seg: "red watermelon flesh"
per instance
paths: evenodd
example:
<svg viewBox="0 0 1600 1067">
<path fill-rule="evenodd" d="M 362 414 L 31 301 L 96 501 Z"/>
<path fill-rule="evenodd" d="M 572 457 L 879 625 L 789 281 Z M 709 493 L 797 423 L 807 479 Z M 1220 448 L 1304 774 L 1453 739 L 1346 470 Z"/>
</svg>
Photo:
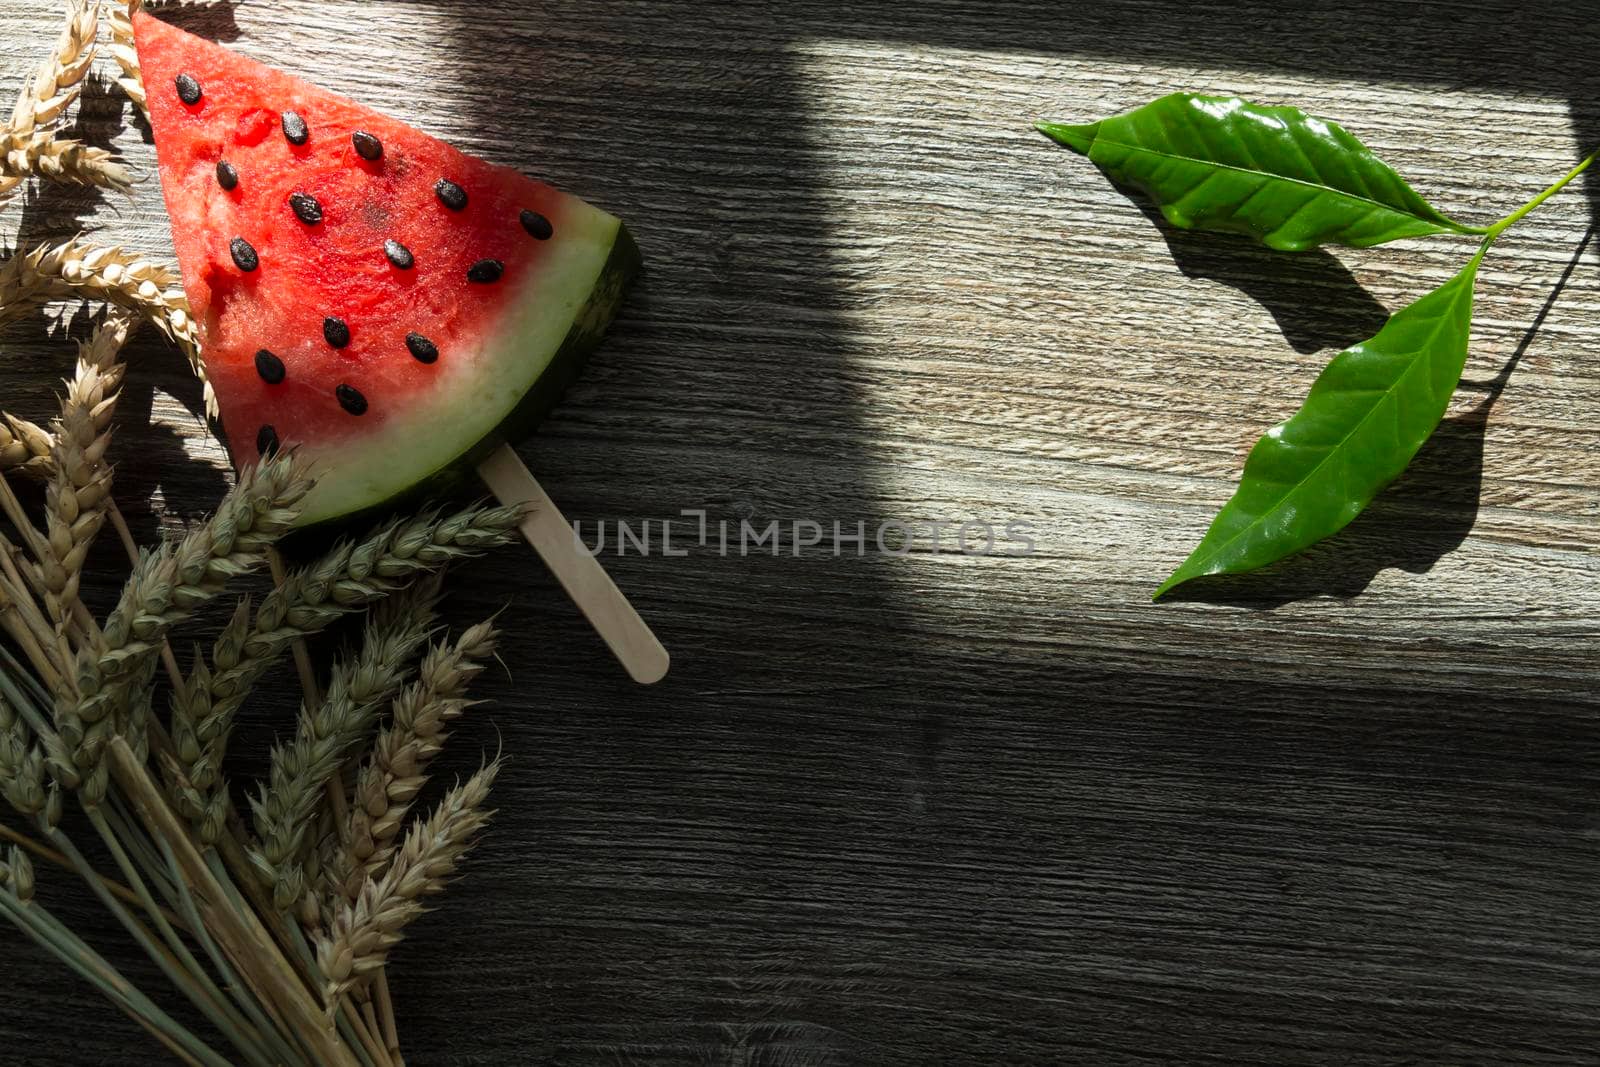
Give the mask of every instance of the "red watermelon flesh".
<svg viewBox="0 0 1600 1067">
<path fill-rule="evenodd" d="M 176 252 L 232 458 L 241 467 L 276 448 L 293 446 L 314 463 L 318 478 L 301 521 L 309 525 L 368 510 L 429 487 L 532 428 L 574 375 L 614 314 L 639 264 L 636 247 L 618 219 L 550 186 L 463 153 L 397 120 L 140 13 L 133 24 Z"/>
</svg>

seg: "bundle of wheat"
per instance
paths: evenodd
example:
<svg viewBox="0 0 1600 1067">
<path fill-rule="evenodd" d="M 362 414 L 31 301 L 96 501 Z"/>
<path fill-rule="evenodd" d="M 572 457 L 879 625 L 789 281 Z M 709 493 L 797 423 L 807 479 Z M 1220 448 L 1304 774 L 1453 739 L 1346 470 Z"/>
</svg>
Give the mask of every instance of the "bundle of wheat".
<svg viewBox="0 0 1600 1067">
<path fill-rule="evenodd" d="M 56 300 L 81 299 L 107 308 L 85 343 L 49 427 L 6 412 L 0 416 L 0 640 L 0 795 L 15 821 L 0 821 L 0 916 L 98 989 L 186 1064 L 395 1066 L 404 1062 L 382 967 L 424 898 L 441 890 L 486 822 L 495 761 L 447 793 L 428 816 L 407 821 L 449 724 L 471 706 L 465 690 L 495 646 L 494 625 L 480 622 L 452 641 L 434 631 L 447 566 L 516 537 L 520 508 L 475 506 L 398 518 L 285 573 L 273 546 L 294 524 L 313 478 L 290 451 L 243 470 L 210 519 L 173 542 L 138 551 L 114 502 L 111 447 L 123 345 L 142 321 L 181 346 L 204 381 L 196 333 L 177 273 L 135 254 L 75 239 L 22 252 L 0 263 L 0 327 Z M 60 181 L 126 190 L 129 173 L 106 152 L 61 137 L 63 119 L 95 57 L 101 5 L 71 0 L 62 37 L 25 88 L 0 136 L 0 201 L 29 181 Z M 34 869 L 35 858 L 75 873 L 227 1045 L 189 1029 L 67 926 L 47 902 L 56 887 Z M 293 651 L 306 695 L 295 731 L 272 749 L 269 772 L 248 801 L 254 827 L 247 826 L 223 769 L 235 718 L 255 685 Z M 195 613 L 273 563 L 277 582 L 256 604 L 246 595 L 186 674 L 167 643 L 175 628 L 195 626 Z M 125 541 L 132 569 L 114 609 L 97 621 L 78 596 L 89 549 L 108 521 Z M 365 610 L 365 639 L 318 684 L 302 639 Z M 143 92 L 121 5 L 109 18 L 119 83 L 142 107 Z M 115 869 L 98 871 L 65 827 L 73 804 Z M 12 487 L 13 474 L 43 485 L 30 506 Z M 164 688 L 169 716 L 154 711 Z"/>
</svg>

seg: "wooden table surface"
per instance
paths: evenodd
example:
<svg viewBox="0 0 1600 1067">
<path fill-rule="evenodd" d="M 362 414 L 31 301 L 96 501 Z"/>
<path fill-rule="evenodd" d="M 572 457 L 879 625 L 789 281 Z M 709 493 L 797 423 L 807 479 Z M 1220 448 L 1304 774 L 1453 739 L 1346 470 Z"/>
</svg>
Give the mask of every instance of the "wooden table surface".
<svg viewBox="0 0 1600 1067">
<path fill-rule="evenodd" d="M 393 975 L 412 1064 L 646 1063 L 1593 1062 L 1600 1053 L 1600 620 L 1600 258 L 1584 236 L 1600 209 L 1600 180 L 1578 184 L 1500 242 L 1482 271 L 1468 374 L 1449 418 L 1409 472 L 1344 533 L 1293 563 L 1158 606 L 1148 599 L 1230 493 L 1249 443 L 1291 411 L 1329 355 L 1456 270 L 1470 246 L 1446 239 L 1295 257 L 1166 230 L 1086 163 L 1030 131 L 1036 117 L 1086 122 L 1180 88 L 1231 92 L 1340 119 L 1450 215 L 1489 222 L 1548 184 L 1600 139 L 1600 27 L 1582 3 L 1512 2 L 1189 5 L 1178 1 L 793 3 L 265 1 L 185 7 L 173 19 L 589 198 L 629 220 L 649 271 L 592 367 L 523 454 L 583 528 L 705 511 L 712 522 L 784 523 L 782 553 L 608 556 L 607 564 L 675 654 L 673 675 L 654 690 L 630 686 L 530 553 L 509 550 L 462 570 L 450 618 L 466 622 L 508 603 L 506 665 L 452 746 L 452 772 L 503 745 L 498 821 L 461 881 L 398 954 Z M 137 341 L 118 442 L 119 497 L 147 539 L 206 512 L 228 477 L 180 359 L 147 330 Z M 75 233 L 171 256 L 148 137 L 114 89 L 91 92 L 81 123 L 144 177 L 132 199 L 51 189 L 0 215 L 0 240 L 26 245 Z M 146 1040 L 46 959 L 7 937 L 0 1038 L 19 1064 L 123 1062 Z M 31 322 L 0 336 L 3 406 L 41 419 L 68 349 Z M 0 90 L 9 95 L 57 31 L 53 3 L 1 0 Z M 1033 555 L 964 555 L 928 523 L 1026 523 Z M 833 553 L 833 521 L 920 523 L 909 555 Z M 236 748 L 250 767 L 293 713 L 288 692 L 256 703 Z M 823 524 L 825 544 L 793 551 L 794 520 Z M 101 558 L 102 603 L 121 576 L 114 552 Z M 70 913 L 117 941 L 86 903 Z M 67 881 L 41 871 L 46 898 Z"/>
</svg>

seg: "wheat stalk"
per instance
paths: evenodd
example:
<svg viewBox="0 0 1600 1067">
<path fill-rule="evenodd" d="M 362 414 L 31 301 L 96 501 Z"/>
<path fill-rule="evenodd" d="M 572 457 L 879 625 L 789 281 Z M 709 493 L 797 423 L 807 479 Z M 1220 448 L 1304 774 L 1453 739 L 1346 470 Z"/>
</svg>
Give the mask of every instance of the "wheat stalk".
<svg viewBox="0 0 1600 1067">
<path fill-rule="evenodd" d="M 158 653 L 170 627 L 220 592 L 225 581 L 263 565 L 266 549 L 291 527 L 298 514 L 298 505 L 310 486 L 292 453 L 244 470 L 211 519 L 178 542 L 142 554 L 117 603 L 105 622 L 100 647 L 81 650 L 74 691 L 57 694 L 57 731 L 72 760 L 74 772 L 57 774 L 62 786 L 83 789 L 86 804 L 102 799 L 106 782 L 101 749 L 116 729 L 127 726 L 126 714 L 136 708 L 155 668 Z"/>
<path fill-rule="evenodd" d="M 335 912 L 327 932 L 318 939 L 317 958 L 328 985 L 324 996 L 330 1002 L 360 978 L 384 967 L 389 951 L 402 939 L 404 928 L 424 911 L 422 898 L 440 893 L 492 813 L 483 807 L 500 765 L 492 763 L 449 792 L 427 820 L 411 827 L 388 872 L 380 879 L 368 880 L 355 900 L 342 902 Z"/>
<path fill-rule="evenodd" d="M 74 238 L 53 246 L 41 245 L 27 253 L 14 255 L 0 264 L 0 327 L 16 320 L 32 308 L 52 300 L 85 297 L 107 302 L 142 316 L 180 346 L 203 385 L 208 414 L 216 415 L 215 399 L 204 372 L 199 335 L 176 272 L 115 247 L 96 246 Z"/>
<path fill-rule="evenodd" d="M 307 887 L 303 863 L 312 823 L 326 784 L 372 726 L 378 707 L 398 690 L 404 680 L 405 666 L 426 639 L 440 591 L 437 582 L 422 582 L 385 602 L 369 622 L 359 655 L 339 661 L 332 673 L 325 698 L 316 706 L 303 709 L 294 740 L 273 747 L 268 778 L 251 802 L 260 843 L 251 858 L 273 890 L 275 903 L 284 911 L 303 901 Z"/>
<path fill-rule="evenodd" d="M 43 551 L 37 565 L 47 610 L 59 629 L 64 629 L 76 603 L 79 578 L 89 548 L 102 526 L 109 497 L 112 470 L 102 459 L 109 440 L 109 420 L 102 422 L 99 417 L 114 405 L 120 373 L 103 374 L 91 365 L 81 363 L 63 401 L 53 456 L 56 466 L 46 492 L 46 524 Z"/>
<path fill-rule="evenodd" d="M 299 513 L 299 503 L 311 486 L 294 454 L 285 454 L 244 469 L 211 518 L 174 545 L 168 544 L 141 559 L 103 629 L 103 648 L 87 656 L 87 671 L 108 679 L 127 673 L 136 662 L 153 657 L 168 628 L 218 593 L 225 581 L 263 565 L 266 550 L 291 527 Z M 80 708 L 87 713 L 93 706 L 93 697 L 85 690 Z"/>
<path fill-rule="evenodd" d="M 520 508 L 472 508 L 392 524 L 295 575 L 255 610 L 243 600 L 213 649 L 211 663 L 197 652 L 193 670 L 174 684 L 174 735 L 158 759 L 181 809 L 204 840 L 226 837 L 226 866 L 212 867 L 150 778 L 147 727 L 159 652 L 170 630 L 221 591 L 228 580 L 261 564 L 270 544 L 293 524 L 309 483 L 291 455 L 241 473 L 239 483 L 205 525 L 140 557 L 102 631 L 94 626 L 77 595 L 86 553 L 111 508 L 111 422 L 124 371 L 117 354 L 142 318 L 153 323 L 184 350 L 216 415 L 193 318 L 176 271 L 78 238 L 0 260 L 0 327 L 48 301 L 82 298 L 110 304 L 114 310 L 81 350 L 49 429 L 7 414 L 0 420 L 0 472 L 24 473 L 46 485 L 43 531 L 35 527 L 0 475 L 0 503 L 35 563 L 0 536 L 0 628 L 16 637 L 55 701 L 36 685 L 28 696 L 0 677 L 0 798 L 50 832 L 58 853 L 95 886 L 98 875 L 56 829 L 66 789 L 75 789 L 128 885 L 105 887 L 102 897 L 125 927 L 249 1063 L 400 1061 L 391 1024 L 385 1047 L 345 996 L 330 998 L 323 1028 L 305 1011 L 314 956 L 291 924 L 261 903 L 251 907 L 228 877 L 246 875 L 219 764 L 243 693 L 296 637 L 376 603 L 358 654 L 335 667 L 326 698 L 308 705 L 296 735 L 274 750 L 272 770 L 255 805 L 263 839 L 251 857 L 256 866 L 272 865 L 278 905 L 309 903 L 312 926 L 320 919 L 306 886 L 326 884 L 317 833 L 337 844 L 346 832 L 342 790 L 328 785 L 337 822 L 324 805 L 324 785 L 393 698 L 406 732 L 384 762 L 387 817 L 367 836 L 395 855 L 377 895 L 356 893 L 380 926 L 379 963 L 419 903 L 440 889 L 489 815 L 482 809 L 497 766 L 490 766 L 449 796 L 396 854 L 393 842 L 415 791 L 399 773 L 417 774 L 444 739 L 444 724 L 461 713 L 460 694 L 477 661 L 446 654 L 493 646 L 489 627 L 470 631 L 455 648 L 431 652 L 423 672 L 428 688 L 398 698 L 407 662 L 425 642 L 440 589 L 437 575 L 451 561 L 511 539 Z M 130 174 L 110 152 L 58 136 L 95 56 L 100 0 L 69 0 L 66 27 L 55 50 L 27 83 L 10 122 L 0 127 L 0 200 L 33 177 L 127 191 Z M 130 1012 L 184 1062 L 221 1067 L 227 1061 L 169 1017 L 37 905 L 30 908 L 35 873 L 17 850 L 0 857 L 0 914 L 40 941 Z M 118 83 L 143 111 L 146 103 L 129 17 L 140 0 L 113 0 L 106 51 L 120 65 Z M 348 942 L 362 949 L 338 982 L 372 968 L 371 931 L 347 922 Z M 156 900 L 163 892 L 175 908 L 187 907 L 190 942 Z M 114 786 L 144 827 L 128 833 L 124 803 L 102 804 Z M 204 947 L 221 979 L 218 985 L 190 950 Z M 109 893 L 145 911 L 122 912 Z M 251 878 L 245 898 L 263 901 Z"/>
<path fill-rule="evenodd" d="M 21 906 L 31 903 L 34 894 L 35 876 L 32 864 L 25 853 L 16 845 L 12 845 L 8 851 L 7 860 L 0 864 L 0 890 L 9 893 Z"/>
<path fill-rule="evenodd" d="M 7 702 L 0 698 L 0 792 L 18 813 L 30 819 L 45 813 L 47 801 L 44 754 L 32 740 L 26 726 Z"/>
<path fill-rule="evenodd" d="M 361 541 L 343 543 L 315 566 L 294 572 L 264 600 L 256 623 L 258 631 L 267 632 L 283 626 L 300 632 L 294 637 L 319 630 L 346 612 L 366 606 L 415 579 L 490 547 L 511 543 L 523 510 L 520 505 L 488 507 L 473 505 L 441 518 L 436 508 L 401 522 L 389 523 Z"/>
<path fill-rule="evenodd" d="M 89 4 L 81 0 L 68 0 L 66 22 L 54 50 L 38 67 L 16 103 L 7 132 L 14 136 L 28 136 L 37 131 L 46 132 L 58 125 L 61 117 L 78 95 L 81 83 L 89 69 L 95 54 L 94 44 L 98 25 L 99 3 Z"/>
<path fill-rule="evenodd" d="M 251 688 L 295 641 L 319 632 L 346 615 L 368 607 L 419 578 L 513 538 L 521 508 L 473 506 L 441 518 L 435 510 L 404 521 L 385 524 L 359 542 L 343 542 L 314 563 L 294 571 L 264 598 L 252 621 L 246 604 L 241 606 L 216 640 L 204 679 L 190 676 L 181 699 L 173 700 L 173 733 L 183 774 L 195 791 L 182 801 L 202 840 L 213 844 L 226 815 L 226 796 L 220 773 L 236 714 Z"/>
<path fill-rule="evenodd" d="M 493 654 L 498 633 L 489 621 L 470 626 L 453 644 L 442 642 L 432 646 L 421 663 L 418 680 L 402 691 L 393 701 L 391 721 L 380 731 L 356 778 L 348 824 L 331 860 L 325 862 L 331 892 L 354 902 L 368 878 L 382 875 L 393 855 L 395 843 L 413 802 L 427 781 L 426 767 L 447 740 L 446 726 L 472 705 L 464 698 L 467 686 Z"/>
<path fill-rule="evenodd" d="M 131 190 L 131 173 L 108 151 L 45 130 L 26 135 L 8 134 L 0 145 L 0 182 L 8 183 L 0 187 L 0 195 L 7 194 L 25 177 L 36 176 L 64 183 L 103 188 L 125 193 Z"/>
<path fill-rule="evenodd" d="M 0 467 L 0 471 L 14 470 L 45 483 L 54 477 L 55 465 L 53 454 L 56 442 L 54 436 L 36 424 L 8 413 L 0 413 Z M 84 361 L 103 374 L 120 367 L 120 353 L 136 323 L 126 313 L 119 309 L 105 318 L 87 343 L 79 343 L 80 366 Z"/>
<path fill-rule="evenodd" d="M 47 483 L 54 478 L 56 466 L 53 454 L 56 443 L 54 435 L 30 421 L 7 413 L 0 413 L 0 472 L 13 470 L 38 481 Z M 108 373 L 115 367 L 120 367 L 120 352 L 136 323 L 120 308 L 105 318 L 87 343 L 79 343 L 80 366 L 83 361 L 103 373 Z"/>
<path fill-rule="evenodd" d="M 59 628 L 65 626 L 73 611 L 83 562 L 95 536 L 103 524 L 110 499 L 111 468 L 105 461 L 122 368 L 117 358 L 132 325 L 131 317 L 119 311 L 102 323 L 88 343 L 81 345 L 76 372 L 63 399 L 52 452 L 52 477 L 46 492 L 46 534 L 44 541 L 49 553 L 38 562 L 47 607 Z"/>
<path fill-rule="evenodd" d="M 117 83 L 129 97 L 144 116 L 148 119 L 148 107 L 131 22 L 131 14 L 142 6 L 139 0 L 127 0 L 127 4 L 114 4 L 107 18 L 113 43 L 107 50 L 121 69 L 121 76 L 116 79 Z"/>
<path fill-rule="evenodd" d="M 199 839 L 206 844 L 216 844 L 225 832 L 229 810 L 226 793 L 215 789 L 221 778 L 221 767 L 210 759 L 208 749 L 198 734 L 199 724 L 213 718 L 210 697 L 211 675 L 201 650 L 195 647 L 192 670 L 175 684 L 170 700 L 170 734 L 173 750 L 163 761 L 163 768 L 177 811 L 191 822 Z M 238 603 L 235 618 L 241 612 L 248 614 L 249 600 L 243 597 Z"/>
<path fill-rule="evenodd" d="M 34 175 L 56 180 L 128 191 L 130 174 L 107 151 L 57 136 L 64 114 L 79 95 L 82 82 L 94 59 L 99 10 L 98 2 L 91 5 L 81 0 L 69 0 L 66 22 L 56 47 L 40 64 L 17 99 L 10 122 L 0 130 L 0 202 L 10 195 L 25 178 Z"/>
<path fill-rule="evenodd" d="M 19 418 L 9 413 L 0 413 L 0 471 L 16 471 L 41 482 L 53 477 L 54 462 L 50 455 L 54 444 L 48 432 L 30 421 Z"/>
</svg>

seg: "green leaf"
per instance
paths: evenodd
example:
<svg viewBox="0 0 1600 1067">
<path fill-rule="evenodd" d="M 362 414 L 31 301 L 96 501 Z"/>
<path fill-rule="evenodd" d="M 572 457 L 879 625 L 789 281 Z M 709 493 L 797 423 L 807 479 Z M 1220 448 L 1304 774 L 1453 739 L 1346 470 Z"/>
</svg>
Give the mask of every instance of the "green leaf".
<svg viewBox="0 0 1600 1067">
<path fill-rule="evenodd" d="M 1333 534 L 1353 520 L 1383 487 L 1399 475 L 1439 424 L 1462 373 L 1467 353 L 1475 278 L 1486 244 L 1466 267 L 1445 284 L 1393 315 L 1375 336 L 1338 354 L 1321 373 L 1299 411 L 1260 439 L 1248 455 L 1240 484 L 1191 555 L 1154 594 L 1158 598 L 1183 582 L 1203 575 L 1246 572 L 1276 561 Z"/>
<path fill-rule="evenodd" d="M 1089 158 L 1114 180 L 1151 195 L 1169 222 L 1177 227 L 1250 234 L 1275 250 L 1301 251 L 1329 242 L 1364 248 L 1400 238 L 1442 233 L 1481 234 L 1487 230 L 1456 223 L 1433 208 L 1392 169 L 1341 127 L 1291 107 L 1263 107 L 1238 99 L 1179 93 L 1160 98 L 1135 110 L 1088 125 L 1038 124 L 1039 131 Z"/>
</svg>

